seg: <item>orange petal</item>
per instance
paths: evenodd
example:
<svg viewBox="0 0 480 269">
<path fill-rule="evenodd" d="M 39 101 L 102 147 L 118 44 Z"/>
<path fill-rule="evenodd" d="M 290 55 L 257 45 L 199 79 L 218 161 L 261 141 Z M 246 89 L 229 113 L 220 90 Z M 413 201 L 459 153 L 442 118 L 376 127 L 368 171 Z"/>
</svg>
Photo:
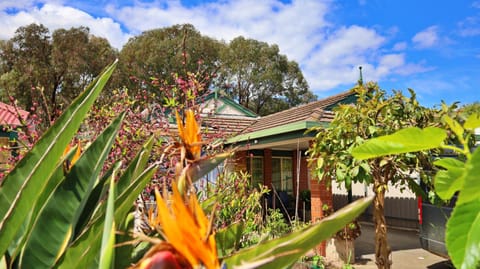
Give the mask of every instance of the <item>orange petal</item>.
<svg viewBox="0 0 480 269">
<path fill-rule="evenodd" d="M 80 157 L 82 152 L 81 148 L 81 144 L 79 140 L 77 144 L 77 149 L 75 154 L 72 158 L 71 165 L 72 167 L 77 161 Z"/>
</svg>

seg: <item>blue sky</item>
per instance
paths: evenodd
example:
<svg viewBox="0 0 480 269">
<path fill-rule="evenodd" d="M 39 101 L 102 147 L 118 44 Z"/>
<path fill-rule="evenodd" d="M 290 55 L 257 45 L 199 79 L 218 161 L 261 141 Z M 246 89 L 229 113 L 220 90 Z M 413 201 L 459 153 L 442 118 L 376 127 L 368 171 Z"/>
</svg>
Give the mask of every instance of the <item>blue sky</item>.
<svg viewBox="0 0 480 269">
<path fill-rule="evenodd" d="M 404 90 L 414 88 L 421 103 L 427 106 L 437 105 L 443 100 L 449 103 L 458 101 L 464 104 L 480 101 L 480 0 L 432 1 L 396 0 L 306 1 L 254 0 L 194 0 L 186 1 L 164 0 L 133 1 L 111 0 L 83 1 L 61 0 L 1 0 L 0 5 L 0 39 L 11 38 L 18 27 L 34 22 L 42 23 L 51 30 L 83 25 L 88 26 L 93 34 L 106 37 L 114 47 L 120 49 L 129 38 L 146 30 L 182 23 L 192 23 L 201 33 L 227 42 L 239 35 L 279 45 L 281 52 L 299 63 L 311 89 L 321 98 L 349 89 L 358 80 L 358 66 L 363 66 L 365 80 L 377 81 L 384 90 Z"/>
</svg>

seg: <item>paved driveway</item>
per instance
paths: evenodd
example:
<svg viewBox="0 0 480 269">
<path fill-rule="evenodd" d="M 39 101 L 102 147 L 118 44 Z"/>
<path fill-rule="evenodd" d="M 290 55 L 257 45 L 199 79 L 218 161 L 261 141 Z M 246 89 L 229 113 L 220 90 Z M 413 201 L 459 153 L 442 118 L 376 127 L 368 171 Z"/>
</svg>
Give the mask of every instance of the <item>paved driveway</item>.
<svg viewBox="0 0 480 269">
<path fill-rule="evenodd" d="M 393 229 L 388 229 L 388 241 L 392 249 L 392 253 L 393 263 L 392 268 L 397 269 L 404 269 L 402 268 L 415 269 L 425 268 L 434 269 L 441 269 L 454 268 L 446 258 L 433 254 L 421 248 L 417 231 L 409 231 Z M 367 223 L 362 223 L 362 235 L 355 241 L 356 261 L 353 265 L 355 269 L 376 269 L 374 253 L 375 246 L 374 241 L 374 229 L 372 225 Z"/>
</svg>

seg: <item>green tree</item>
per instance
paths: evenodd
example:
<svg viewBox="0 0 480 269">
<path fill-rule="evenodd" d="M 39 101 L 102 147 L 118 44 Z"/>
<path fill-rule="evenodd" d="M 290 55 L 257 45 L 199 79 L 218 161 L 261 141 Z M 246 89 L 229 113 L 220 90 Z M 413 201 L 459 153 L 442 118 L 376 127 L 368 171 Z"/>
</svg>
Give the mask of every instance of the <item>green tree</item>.
<svg viewBox="0 0 480 269">
<path fill-rule="evenodd" d="M 354 89 L 357 93 L 357 102 L 352 105 L 341 105 L 336 111 L 336 116 L 327 128 L 316 128 L 317 133 L 312 146 L 309 150 L 309 162 L 315 169 L 316 176 L 323 181 L 333 179 L 344 184 L 349 190 L 353 181 L 371 184 L 375 197 L 373 202 L 374 206 L 375 241 L 376 245 L 375 255 L 378 268 L 391 268 L 391 262 L 390 257 L 391 251 L 387 241 L 387 231 L 384 213 L 384 203 L 385 193 L 389 184 L 410 187 L 413 191 L 418 191 L 418 185 L 408 172 L 420 166 L 429 166 L 429 154 L 425 152 L 413 154 L 394 155 L 371 159 L 367 161 L 360 161 L 352 157 L 351 150 L 362 143 L 367 139 L 389 134 L 406 127 L 414 126 L 423 128 L 434 123 L 435 115 L 433 111 L 420 106 L 415 97 L 414 91 L 410 90 L 412 97 L 405 97 L 399 92 L 395 92 L 392 96 L 388 95 L 375 84 L 370 83 L 365 86 L 361 84 Z"/>
<path fill-rule="evenodd" d="M 468 116 L 475 113 L 480 114 L 480 102 L 478 101 L 475 102 L 470 104 L 466 104 L 460 108 L 459 109 L 460 113 L 466 116 Z"/>
<path fill-rule="evenodd" d="M 219 73 L 218 85 L 227 89 L 227 92 L 242 105 L 261 115 L 265 115 L 280 111 L 300 104 L 315 100 L 316 96 L 310 91 L 307 83 L 297 63 L 293 61 L 289 61 L 287 57 L 279 53 L 279 49 L 277 45 L 272 45 L 252 39 L 246 39 L 243 37 L 238 37 L 231 41 L 229 45 L 222 50 L 221 57 L 221 66 Z"/>
<path fill-rule="evenodd" d="M 480 148 L 475 149 L 470 147 L 475 129 L 480 128 L 480 113 L 473 113 L 459 121 L 446 114 L 441 118 L 446 127 L 442 128 L 430 127 L 424 129 L 414 128 L 403 129 L 393 134 L 372 139 L 352 150 L 352 154 L 357 158 L 362 160 L 431 149 L 438 148 L 456 153 L 458 158 L 447 157 L 438 159 L 433 163 L 440 168 L 436 173 L 434 180 L 435 191 L 442 200 L 455 200 L 455 205 L 446 227 L 446 244 L 449 255 L 455 267 L 464 269 L 480 267 L 480 251 L 478 247 L 480 243 L 480 200 L 478 194 L 480 190 L 479 178 L 480 168 Z M 457 143 L 453 144 L 446 139 L 453 135 Z M 443 111 L 448 108 L 443 104 Z"/>
<path fill-rule="evenodd" d="M 20 105 L 28 108 L 37 105 L 33 104 L 39 99 L 46 116 L 45 121 L 47 123 L 58 115 L 58 108 L 69 104 L 94 77 L 99 74 L 103 67 L 114 60 L 117 53 L 110 45 L 106 39 L 93 36 L 89 33 L 89 29 L 85 27 L 67 29 L 58 29 L 50 36 L 49 29 L 42 25 L 30 24 L 30 25 L 18 28 L 13 38 L 1 44 L 0 55 L 2 60 L 0 61 L 2 74 L 0 80 L 0 86 L 5 90 L 5 94 L 13 96 L 19 101 Z"/>
<path fill-rule="evenodd" d="M 163 93 L 150 83 L 153 78 L 157 79 L 160 84 L 172 85 L 178 77 L 188 77 L 188 73 L 201 73 L 207 82 L 215 72 L 218 64 L 218 55 L 220 48 L 224 44 L 214 39 L 202 35 L 190 24 L 174 25 L 174 26 L 146 31 L 141 34 L 130 39 L 122 49 L 119 56 L 120 62 L 119 71 L 114 79 L 117 86 L 127 86 L 130 90 L 139 89 L 145 89 L 156 92 L 162 99 L 164 97 Z"/>
</svg>

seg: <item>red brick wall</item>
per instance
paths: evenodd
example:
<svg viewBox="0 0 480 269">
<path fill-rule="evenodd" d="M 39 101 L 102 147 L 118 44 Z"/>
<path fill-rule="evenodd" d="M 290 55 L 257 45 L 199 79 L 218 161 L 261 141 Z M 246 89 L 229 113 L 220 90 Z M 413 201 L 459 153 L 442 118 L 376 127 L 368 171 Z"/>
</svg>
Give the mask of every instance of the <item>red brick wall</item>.
<svg viewBox="0 0 480 269">
<path fill-rule="evenodd" d="M 333 208 L 333 197 L 331 188 L 326 186 L 326 179 L 323 179 L 320 183 L 316 177 L 312 177 L 310 181 L 311 193 L 311 218 L 313 223 L 323 218 L 323 214 L 322 209 L 323 205 L 326 204 Z M 316 249 L 316 250 L 319 255 L 325 256 L 326 242 L 322 242 Z"/>
</svg>

